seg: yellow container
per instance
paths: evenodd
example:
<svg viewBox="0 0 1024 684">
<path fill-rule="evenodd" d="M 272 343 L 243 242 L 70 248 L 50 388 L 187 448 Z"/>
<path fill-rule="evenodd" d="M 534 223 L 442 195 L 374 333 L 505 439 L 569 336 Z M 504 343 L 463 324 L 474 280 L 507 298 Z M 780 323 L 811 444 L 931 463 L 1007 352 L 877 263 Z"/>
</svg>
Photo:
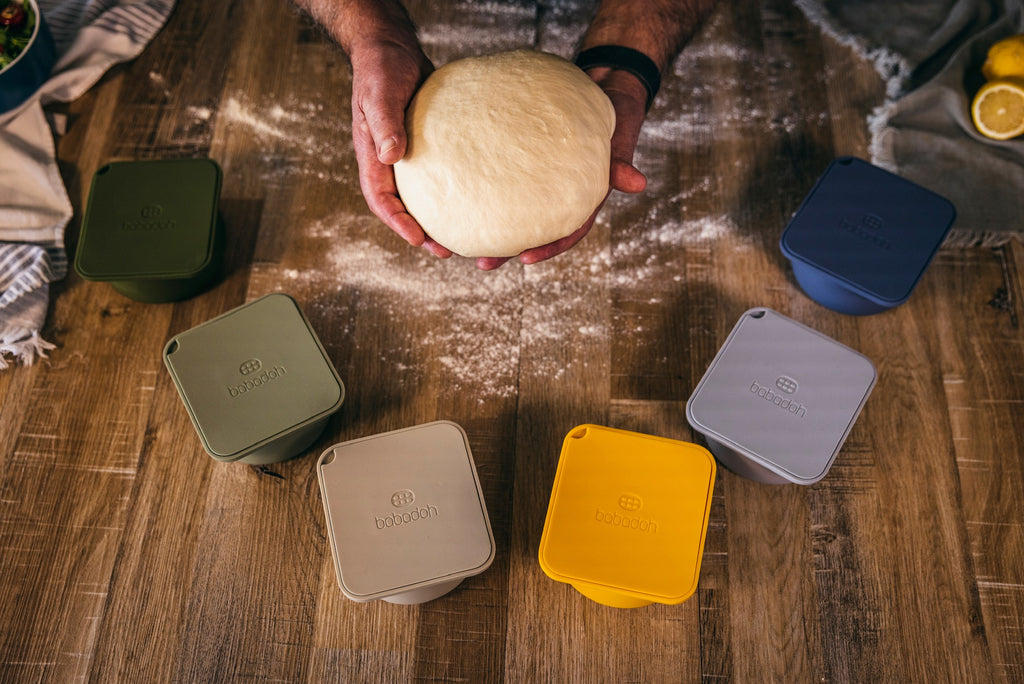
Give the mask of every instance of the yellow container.
<svg viewBox="0 0 1024 684">
<path fill-rule="evenodd" d="M 716 470 L 714 457 L 700 445 L 593 425 L 581 425 L 570 431 L 564 440 L 540 544 L 539 559 L 543 571 L 552 579 L 569 584 L 585 596 L 603 605 L 632 609 L 652 603 L 680 604 L 693 594 L 697 586 Z"/>
</svg>

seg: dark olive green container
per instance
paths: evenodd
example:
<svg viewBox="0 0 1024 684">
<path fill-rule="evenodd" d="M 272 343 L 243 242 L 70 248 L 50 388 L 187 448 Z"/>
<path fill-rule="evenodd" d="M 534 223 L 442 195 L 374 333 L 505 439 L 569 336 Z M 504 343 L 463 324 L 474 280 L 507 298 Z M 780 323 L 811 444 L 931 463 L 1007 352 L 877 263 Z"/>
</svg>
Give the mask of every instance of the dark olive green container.
<svg viewBox="0 0 1024 684">
<path fill-rule="evenodd" d="M 162 357 L 206 452 L 216 461 L 261 464 L 283 461 L 298 455 L 319 437 L 331 416 L 341 408 L 345 393 L 344 385 L 317 336 L 294 299 L 284 293 L 273 293 L 241 306 L 173 337 L 165 346 Z"/>
<path fill-rule="evenodd" d="M 212 286 L 222 275 L 224 248 L 224 230 L 218 210 L 222 173 L 218 164 L 210 158 L 111 162 L 98 169 L 93 178 L 75 260 L 76 271 L 87 280 L 109 282 L 116 291 L 133 300 L 151 303 L 178 301 L 197 295 Z"/>
</svg>

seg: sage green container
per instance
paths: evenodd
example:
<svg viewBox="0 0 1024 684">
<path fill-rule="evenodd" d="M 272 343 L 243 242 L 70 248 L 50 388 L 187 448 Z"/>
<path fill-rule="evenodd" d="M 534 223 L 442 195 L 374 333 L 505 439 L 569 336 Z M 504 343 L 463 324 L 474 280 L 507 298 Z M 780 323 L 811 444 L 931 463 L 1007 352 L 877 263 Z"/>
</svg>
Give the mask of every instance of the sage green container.
<svg viewBox="0 0 1024 684">
<path fill-rule="evenodd" d="M 210 158 L 111 162 L 101 167 L 93 177 L 75 261 L 76 271 L 87 280 L 109 282 L 116 291 L 133 300 L 151 303 L 178 301 L 197 295 L 212 286 L 222 274 L 225 237 L 218 207 L 222 176 L 220 166 Z"/>
<path fill-rule="evenodd" d="M 164 348 L 163 359 L 206 452 L 216 461 L 261 464 L 283 461 L 298 455 L 315 441 L 344 400 L 345 388 L 323 347 L 297 303 L 289 295 L 274 293 L 253 301 L 173 337 Z"/>
</svg>

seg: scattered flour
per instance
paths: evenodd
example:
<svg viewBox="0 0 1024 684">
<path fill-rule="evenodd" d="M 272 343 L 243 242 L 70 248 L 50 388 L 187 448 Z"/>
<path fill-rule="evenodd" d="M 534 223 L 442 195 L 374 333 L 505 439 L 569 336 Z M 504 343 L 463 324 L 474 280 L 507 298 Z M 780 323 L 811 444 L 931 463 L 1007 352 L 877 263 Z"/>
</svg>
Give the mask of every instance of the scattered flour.
<svg viewBox="0 0 1024 684">
<path fill-rule="evenodd" d="M 515 396 L 523 372 L 543 381 L 556 380 L 588 358 L 572 353 L 582 344 L 607 342 L 613 328 L 606 305 L 613 289 L 620 295 L 658 305 L 666 291 L 680 286 L 680 261 L 687 247 L 707 245 L 729 234 L 736 228 L 727 217 L 706 217 L 682 220 L 669 208 L 684 203 L 682 199 L 658 203 L 635 225 L 621 226 L 613 202 L 600 216 L 594 231 L 617 228 L 613 247 L 599 249 L 585 241 L 551 262 L 525 267 L 513 262 L 487 274 L 478 270 L 471 259 L 441 260 L 398 242 L 366 235 L 368 230 L 388 230 L 366 215 L 341 213 L 310 222 L 301 228 L 301 239 L 309 241 L 322 256 L 310 271 L 284 267 L 276 273 L 285 285 L 331 291 L 316 299 L 320 317 L 336 322 L 358 347 L 360 340 L 377 339 L 358 328 L 359 312 L 369 306 L 389 319 L 402 319 L 384 345 L 375 350 L 379 362 L 391 370 L 388 375 L 407 388 L 417 387 L 430 370 L 409 362 L 431 349 L 443 376 L 439 381 L 444 390 L 474 397 L 478 401 Z M 520 368 L 520 350 L 559 350 L 554 355 L 531 353 L 529 368 Z M 643 336 L 643 325 L 617 332 Z"/>
<path fill-rule="evenodd" d="M 430 349 L 444 376 L 433 383 L 448 392 L 468 394 L 481 402 L 487 399 L 515 396 L 519 366 L 519 319 L 522 270 L 512 265 L 487 274 L 479 271 L 469 259 L 441 260 L 396 241 L 358 237 L 346 238 L 344 234 L 364 232 L 352 227 L 366 224 L 366 217 L 340 214 L 309 224 L 302 234 L 317 245 L 323 256 L 312 272 L 285 268 L 280 274 L 285 282 L 322 289 L 334 284 L 333 296 L 318 297 L 323 318 L 344 323 L 343 334 L 352 336 L 353 343 L 374 338 L 356 327 L 360 311 L 366 306 L 389 319 L 402 319 L 406 322 L 396 325 L 386 344 L 376 349 L 379 362 L 391 370 L 387 375 L 407 388 L 417 386 L 430 369 L 408 363 Z M 426 331 L 413 336 L 411 330 Z M 356 311 L 348 308 L 354 300 Z M 376 230 L 387 231 L 382 224 Z"/>
<path fill-rule="evenodd" d="M 265 163 L 264 177 L 270 180 L 291 176 L 327 180 L 338 183 L 357 184 L 358 180 L 351 138 L 351 118 L 348 111 L 341 112 L 327 111 L 323 104 L 306 102 L 299 103 L 256 105 L 230 96 L 222 105 L 219 114 L 233 125 L 243 127 L 251 136 Z M 197 119 L 211 116 L 201 108 L 194 108 L 192 114 Z"/>
<path fill-rule="evenodd" d="M 312 220 L 296 219 L 295 237 L 321 256 L 307 271 L 273 264 L 257 265 L 284 288 L 317 293 L 310 305 L 359 351 L 359 359 L 372 358 L 387 370 L 384 374 L 409 392 L 427 386 L 483 401 L 514 398 L 523 379 L 551 383 L 593 362 L 582 350 L 606 348 L 613 333 L 641 345 L 649 334 L 644 319 L 619 316 L 607 306 L 612 296 L 657 308 L 682 288 L 688 250 L 706 250 L 725 240 L 733 250 L 746 244 L 732 217 L 706 209 L 721 190 L 719 174 L 727 171 L 710 164 L 688 166 L 691 179 L 680 180 L 680 150 L 710 146 L 711 141 L 794 131 L 806 123 L 806 114 L 769 110 L 762 91 L 768 68 L 754 50 L 708 39 L 685 50 L 642 129 L 635 162 L 649 177 L 649 188 L 640 199 L 614 192 L 599 215 L 594 230 L 611 232 L 610 248 L 590 238 L 553 261 L 524 268 L 514 261 L 491 273 L 480 272 L 470 259 L 441 260 L 374 232 L 388 230 L 361 207 Z M 353 184 L 357 182 L 349 113 L 326 111 L 323 105 L 306 102 L 253 103 L 240 95 L 226 100 L 217 113 L 200 107 L 189 111 L 198 122 L 217 116 L 245 131 L 266 164 L 265 178 L 271 182 L 287 177 Z M 420 37 L 428 56 L 454 58 L 532 45 L 571 58 L 592 2 L 567 0 L 540 5 L 455 2 L 454 18 L 444 24 L 420 20 Z M 385 331 L 360 328 L 360 321 L 397 321 Z M 703 71 L 715 74 L 715 83 L 701 81 Z M 422 364 L 425 353 L 437 362 Z"/>
<path fill-rule="evenodd" d="M 204 122 L 211 120 L 213 114 L 213 110 L 207 107 L 201 107 L 191 106 L 187 108 L 188 115 L 189 113 L 195 121 Z"/>
<path fill-rule="evenodd" d="M 442 24 L 431 17 L 421 17 L 417 23 L 417 34 L 425 52 L 437 65 L 462 57 L 489 54 L 518 48 L 529 47 L 533 44 L 536 32 L 536 9 L 531 5 L 497 2 L 458 2 Z"/>
<path fill-rule="evenodd" d="M 165 98 L 170 99 L 173 94 L 164 76 L 158 72 L 154 71 L 150 71 L 148 75 L 150 81 L 153 86 L 160 89 Z"/>
</svg>

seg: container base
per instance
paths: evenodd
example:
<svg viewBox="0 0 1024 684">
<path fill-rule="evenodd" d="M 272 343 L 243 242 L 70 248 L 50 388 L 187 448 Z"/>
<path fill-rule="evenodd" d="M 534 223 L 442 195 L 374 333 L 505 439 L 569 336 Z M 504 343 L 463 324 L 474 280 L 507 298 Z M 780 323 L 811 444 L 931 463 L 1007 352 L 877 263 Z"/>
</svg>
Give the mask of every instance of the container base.
<svg viewBox="0 0 1024 684">
<path fill-rule="evenodd" d="M 791 260 L 795 279 L 805 294 L 821 305 L 838 312 L 849 315 L 871 315 L 889 310 L 892 306 L 883 305 L 861 296 L 837 284 L 835 278 L 820 271 L 811 266 Z"/>
<path fill-rule="evenodd" d="M 792 484 L 794 482 L 764 467 L 737 453 L 731 448 L 724 444 L 705 435 L 709 449 L 723 466 L 735 474 L 748 479 L 767 484 Z"/>
<path fill-rule="evenodd" d="M 419 604 L 439 598 L 453 590 L 462 582 L 462 578 L 457 579 L 444 582 L 386 597 L 381 600 L 394 604 L 407 605 Z"/>
<path fill-rule="evenodd" d="M 327 416 L 265 447 L 258 449 L 238 460 L 238 462 L 256 465 L 264 465 L 286 461 L 299 455 L 317 439 L 323 432 L 330 417 Z"/>
<path fill-rule="evenodd" d="M 582 595 L 596 602 L 610 607 L 621 608 L 637 608 L 649 605 L 654 601 L 637 598 L 623 594 L 619 592 L 603 589 L 591 585 L 571 584 Z"/>
<path fill-rule="evenodd" d="M 223 274 L 223 264 L 225 256 L 225 227 L 222 219 L 218 213 L 212 236 L 211 257 L 206 266 L 196 273 L 187 277 L 175 278 L 140 278 L 132 280 L 113 280 L 109 281 L 114 290 L 127 298 L 144 303 L 164 303 L 182 301 L 196 296 L 210 289 L 219 282 Z"/>
</svg>

